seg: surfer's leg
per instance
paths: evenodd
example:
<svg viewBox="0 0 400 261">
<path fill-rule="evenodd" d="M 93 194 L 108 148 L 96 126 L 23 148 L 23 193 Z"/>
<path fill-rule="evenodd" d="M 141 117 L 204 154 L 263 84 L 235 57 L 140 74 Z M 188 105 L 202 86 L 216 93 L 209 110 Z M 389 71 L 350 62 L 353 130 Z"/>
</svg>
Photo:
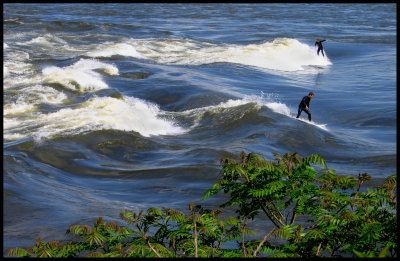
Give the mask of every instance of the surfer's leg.
<svg viewBox="0 0 400 261">
<path fill-rule="evenodd" d="M 300 118 L 299 117 L 302 111 L 302 109 L 303 108 L 299 107 L 297 116 L 296 117 L 296 118 Z"/>
<path fill-rule="evenodd" d="M 323 48 L 321 48 L 321 52 L 324 58 L 324 53 Z"/>
<path fill-rule="evenodd" d="M 311 120 L 311 114 L 307 109 L 302 109 L 308 114 L 308 118 L 310 122 Z"/>
</svg>

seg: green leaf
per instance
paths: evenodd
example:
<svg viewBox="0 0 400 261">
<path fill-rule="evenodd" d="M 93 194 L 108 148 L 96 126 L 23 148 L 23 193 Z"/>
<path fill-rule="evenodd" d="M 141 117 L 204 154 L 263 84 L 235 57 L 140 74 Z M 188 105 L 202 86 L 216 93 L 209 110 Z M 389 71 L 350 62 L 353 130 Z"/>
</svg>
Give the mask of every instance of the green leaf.
<svg viewBox="0 0 400 261">
<path fill-rule="evenodd" d="M 147 211 L 147 213 L 148 215 L 161 216 L 163 215 L 163 213 L 159 208 L 153 207 L 151 209 L 150 207 Z"/>
<path fill-rule="evenodd" d="M 97 244 L 95 245 L 101 246 L 102 244 L 106 239 L 103 235 L 94 230 L 95 231 L 93 231 L 85 236 L 85 239 L 87 243 L 88 241 L 90 245 Z"/>
<path fill-rule="evenodd" d="M 384 258 L 388 257 L 388 253 L 391 246 L 389 244 L 385 246 L 381 251 L 378 256 L 380 258 Z"/>
<path fill-rule="evenodd" d="M 24 249 L 17 247 L 16 248 L 12 248 L 7 251 L 7 255 L 9 256 L 26 257 L 30 257 L 31 255 Z"/>
</svg>

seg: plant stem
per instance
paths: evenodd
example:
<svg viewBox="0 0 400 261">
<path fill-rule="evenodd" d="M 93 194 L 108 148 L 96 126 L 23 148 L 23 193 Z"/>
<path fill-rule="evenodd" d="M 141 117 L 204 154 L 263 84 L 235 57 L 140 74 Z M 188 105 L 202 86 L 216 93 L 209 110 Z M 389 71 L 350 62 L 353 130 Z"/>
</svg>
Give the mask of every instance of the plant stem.
<svg viewBox="0 0 400 261">
<path fill-rule="evenodd" d="M 242 246 L 244 257 L 247 257 L 246 252 L 244 237 L 245 232 L 245 228 L 247 224 L 247 222 L 245 218 L 243 225 L 242 226 Z"/>
<path fill-rule="evenodd" d="M 320 247 L 321 249 L 322 242 L 321 242 L 318 247 L 317 249 L 316 256 L 319 256 L 320 252 Z"/>
<path fill-rule="evenodd" d="M 253 255 L 255 257 L 262 246 L 272 234 L 275 230 L 277 228 L 273 228 L 264 238 L 263 240 L 258 246 Z"/>
<path fill-rule="evenodd" d="M 271 201 L 270 200 L 270 204 L 272 204 L 275 209 L 279 214 L 284 222 L 287 223 L 287 221 L 285 217 L 284 217 L 282 213 L 278 208 L 279 207 L 275 207 L 277 206 Z"/>
<path fill-rule="evenodd" d="M 274 217 L 276 221 L 278 221 L 283 227 L 285 224 L 271 211 L 272 216 Z M 275 207 L 276 209 L 275 205 L 271 204 Z M 273 202 L 269 202 L 270 204 Z M 278 210 L 277 211 L 280 213 Z"/>
<path fill-rule="evenodd" d="M 296 203 L 295 207 L 293 209 L 293 214 L 290 224 L 293 224 L 296 218 L 296 210 L 295 210 L 298 204 L 299 200 L 297 200 Z"/>
<path fill-rule="evenodd" d="M 278 228 L 280 228 L 280 226 L 276 223 L 275 222 L 271 216 L 270 216 L 268 212 L 260 201 L 258 202 L 260 202 L 260 206 L 263 211 L 274 225 Z"/>
<path fill-rule="evenodd" d="M 146 242 L 149 247 L 152 251 L 153 252 L 155 253 L 158 258 L 162 258 L 161 257 L 157 252 L 152 246 L 150 243 L 150 240 L 146 237 L 144 232 L 142 232 L 142 230 L 139 225 L 137 218 L 135 221 L 136 225 L 136 226 L 139 230 L 139 231 L 143 233 L 142 237 Z"/>
<path fill-rule="evenodd" d="M 196 225 L 196 221 L 194 218 L 194 237 L 195 253 L 195 257 L 198 258 L 198 254 L 197 243 L 197 236 Z"/>
<path fill-rule="evenodd" d="M 158 258 L 162 258 L 161 257 L 158 253 L 153 247 L 150 243 L 150 240 L 149 239 L 145 240 L 147 241 L 147 244 L 152 251 L 153 252 L 155 253 Z"/>
</svg>

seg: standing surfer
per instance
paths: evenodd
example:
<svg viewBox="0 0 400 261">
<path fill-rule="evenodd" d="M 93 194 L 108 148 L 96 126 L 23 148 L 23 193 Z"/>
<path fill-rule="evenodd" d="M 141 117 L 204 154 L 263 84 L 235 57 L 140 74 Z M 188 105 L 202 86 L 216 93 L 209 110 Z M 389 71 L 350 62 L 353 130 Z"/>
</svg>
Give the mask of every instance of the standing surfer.
<svg viewBox="0 0 400 261">
<path fill-rule="evenodd" d="M 319 45 L 318 46 L 317 55 L 319 55 L 320 50 L 321 52 L 324 57 L 323 45 L 322 47 L 322 42 L 326 41 L 327 40 L 323 40 L 317 39 L 315 43 L 315 46 Z"/>
<path fill-rule="evenodd" d="M 309 104 L 312 97 L 313 99 L 314 94 L 315 93 L 311 92 L 307 95 L 309 96 L 304 96 L 299 105 L 298 112 L 298 114 L 296 118 L 300 118 L 299 117 L 302 111 L 304 111 L 308 114 L 308 118 L 310 122 L 311 120 L 311 113 L 309 111 Z"/>
</svg>

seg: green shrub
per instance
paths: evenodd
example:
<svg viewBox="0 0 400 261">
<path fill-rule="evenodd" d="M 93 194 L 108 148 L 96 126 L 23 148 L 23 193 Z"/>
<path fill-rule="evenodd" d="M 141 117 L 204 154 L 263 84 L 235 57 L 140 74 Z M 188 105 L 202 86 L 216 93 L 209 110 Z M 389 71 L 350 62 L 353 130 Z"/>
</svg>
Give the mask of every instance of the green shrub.
<svg viewBox="0 0 400 261">
<path fill-rule="evenodd" d="M 332 257 L 343 255 L 351 255 L 362 256 L 364 252 L 376 256 L 383 255 L 381 251 L 385 249 L 384 253 L 391 256 L 397 255 L 396 182 L 396 175 L 389 176 L 381 187 L 365 192 L 360 192 L 360 188 L 363 183 L 371 178 L 367 173 L 359 174 L 358 177 L 337 175 L 335 171 L 327 168 L 327 164 L 323 158 L 316 154 L 302 159 L 297 153 L 275 154 L 275 161 L 267 162 L 259 155 L 251 153 L 246 156 L 242 151 L 240 163 L 230 159 L 222 159 L 223 166 L 220 179 L 205 194 L 204 198 L 214 195 L 222 191 L 229 194 L 229 200 L 221 206 L 237 206 L 237 213 L 239 218 L 254 218 L 257 214 L 262 214 L 273 223 L 274 227 L 271 233 L 287 241 L 287 243 L 266 249 L 266 254 L 271 253 L 275 256 L 312 257 L 325 255 Z M 296 220 L 299 215 L 307 218 L 307 222 L 303 224 Z M 319 164 L 322 168 L 318 173 L 311 165 Z"/>
<path fill-rule="evenodd" d="M 239 162 L 231 159 L 223 159 L 221 177 L 204 195 L 202 200 L 223 191 L 230 198 L 220 207 L 235 206 L 237 217 L 220 218 L 222 210 L 205 209 L 198 205 L 190 204 L 188 215 L 178 210 L 165 208 L 150 208 L 146 211 L 135 212 L 127 210 L 120 213 L 120 217 L 129 226 L 122 226 L 114 222 L 105 222 L 100 216 L 92 226 L 72 224 L 67 231 L 74 239 L 65 243 L 56 241 L 44 242 L 38 239 L 35 246 L 27 248 L 13 248 L 7 251 L 9 256 L 30 257 L 231 257 L 298 257 L 302 258 L 317 257 L 397 257 L 397 252 L 396 175 L 389 176 L 381 186 L 361 193 L 360 189 L 364 182 L 372 178 L 364 172 L 357 177 L 337 175 L 335 171 L 327 168 L 325 160 L 316 154 L 302 159 L 297 153 L 275 154 L 275 161 L 266 162 L 262 156 L 252 153 L 247 155 L 242 151 Z M 257 216 L 269 220 L 273 227 L 261 240 L 245 240 L 249 235 L 255 233 L 246 226 Z M 236 242 L 237 248 L 227 248 L 228 242 L 230 246 Z M 316 171 L 312 165 L 318 165 L 322 170 Z"/>
</svg>

